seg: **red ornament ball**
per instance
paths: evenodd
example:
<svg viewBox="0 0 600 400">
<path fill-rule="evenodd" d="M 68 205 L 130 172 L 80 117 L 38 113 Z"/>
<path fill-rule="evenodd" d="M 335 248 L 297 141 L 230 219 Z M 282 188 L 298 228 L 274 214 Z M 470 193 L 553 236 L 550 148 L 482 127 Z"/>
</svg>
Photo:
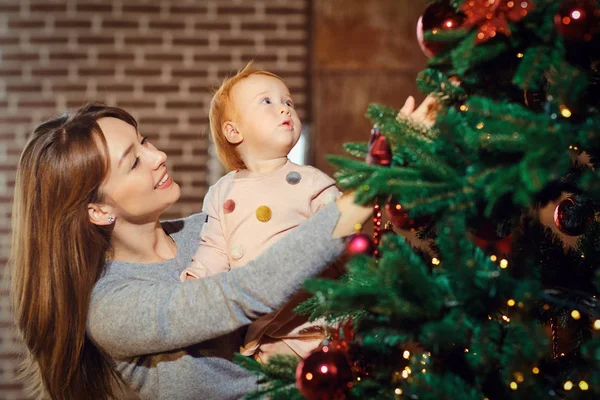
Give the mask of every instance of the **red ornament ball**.
<svg viewBox="0 0 600 400">
<path fill-rule="evenodd" d="M 425 216 L 414 218 L 409 217 L 409 211 L 393 198 L 391 198 L 385 207 L 389 218 L 395 227 L 402 230 L 414 231 L 423 229 L 431 222 L 431 218 L 429 216 Z"/>
<path fill-rule="evenodd" d="M 355 233 L 349 237 L 346 243 L 346 252 L 352 255 L 361 254 L 372 255 L 374 250 L 373 242 L 370 236 L 366 234 L 362 233 Z"/>
<path fill-rule="evenodd" d="M 321 400 L 344 399 L 344 393 L 352 386 L 353 375 L 349 361 L 344 352 L 334 350 L 328 346 L 324 346 L 321 348 L 313 351 L 304 359 L 300 361 L 296 370 L 296 384 L 301 393 L 309 400 Z"/>
<path fill-rule="evenodd" d="M 426 56 L 431 57 L 436 55 L 447 47 L 448 43 L 440 42 L 426 41 L 424 38 L 424 32 L 428 31 L 437 32 L 441 30 L 453 30 L 459 28 L 465 19 L 465 15 L 456 11 L 454 7 L 447 1 L 444 1 L 432 4 L 427 7 L 424 13 L 419 19 L 417 23 L 417 40 L 422 50 Z"/>
<path fill-rule="evenodd" d="M 380 133 L 379 128 L 373 128 L 371 132 L 371 136 L 369 142 L 368 149 L 368 153 L 366 159 L 367 164 L 376 165 L 390 166 L 392 159 L 392 153 L 386 137 Z"/>
<path fill-rule="evenodd" d="M 557 29 L 565 38 L 580 41 L 590 41 L 595 33 L 597 33 L 600 20 L 600 11 L 597 9 L 593 0 L 569 0 L 563 2 L 554 18 L 554 23 Z"/>
<path fill-rule="evenodd" d="M 587 225 L 592 218 L 593 215 L 591 211 L 588 215 L 584 215 L 578 218 L 574 216 L 575 201 L 569 197 L 560 202 L 555 209 L 554 214 L 554 222 L 559 231 L 570 236 L 578 236 L 584 233 Z"/>
</svg>

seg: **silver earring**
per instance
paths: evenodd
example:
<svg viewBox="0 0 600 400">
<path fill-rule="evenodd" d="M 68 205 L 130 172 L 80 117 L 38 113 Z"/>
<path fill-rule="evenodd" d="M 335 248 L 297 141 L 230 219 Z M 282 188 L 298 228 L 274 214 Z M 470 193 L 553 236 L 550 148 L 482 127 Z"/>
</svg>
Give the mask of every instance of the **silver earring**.
<svg viewBox="0 0 600 400">
<path fill-rule="evenodd" d="M 109 216 L 108 219 L 109 224 L 113 224 L 115 221 L 115 217 L 113 216 Z"/>
</svg>

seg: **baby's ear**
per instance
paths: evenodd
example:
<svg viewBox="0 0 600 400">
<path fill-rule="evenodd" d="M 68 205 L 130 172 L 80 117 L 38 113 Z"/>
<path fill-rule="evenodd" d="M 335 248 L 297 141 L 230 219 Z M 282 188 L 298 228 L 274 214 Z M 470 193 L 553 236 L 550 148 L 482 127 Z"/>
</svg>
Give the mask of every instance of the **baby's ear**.
<svg viewBox="0 0 600 400">
<path fill-rule="evenodd" d="M 223 123 L 222 129 L 228 142 L 229 142 L 233 144 L 237 144 L 243 141 L 243 136 L 239 131 L 236 126 L 234 122 L 230 121 L 227 121 Z"/>
</svg>

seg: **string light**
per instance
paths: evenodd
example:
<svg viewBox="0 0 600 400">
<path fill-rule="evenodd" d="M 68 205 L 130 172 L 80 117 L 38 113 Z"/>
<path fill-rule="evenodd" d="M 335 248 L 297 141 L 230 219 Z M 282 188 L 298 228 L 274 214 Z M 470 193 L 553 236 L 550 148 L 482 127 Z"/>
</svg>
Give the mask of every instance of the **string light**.
<svg viewBox="0 0 600 400">
<path fill-rule="evenodd" d="M 483 122 L 479 122 L 476 126 L 477 129 L 483 129 L 484 127 L 485 126 Z"/>
<path fill-rule="evenodd" d="M 513 390 L 517 390 L 518 388 L 518 387 L 517 383 L 513 381 L 513 382 L 510 383 L 510 388 Z"/>
<path fill-rule="evenodd" d="M 587 391 L 589 389 L 589 385 L 584 381 L 580 381 L 579 384 L 579 388 L 583 391 Z"/>
<path fill-rule="evenodd" d="M 565 118 L 569 118 L 572 116 L 572 112 L 565 106 L 561 105 L 560 107 L 560 111 L 561 115 Z"/>
<path fill-rule="evenodd" d="M 406 371 L 402 371 L 402 377 L 405 379 L 407 379 L 409 375 L 409 373 L 405 370 Z"/>
<path fill-rule="evenodd" d="M 490 258 L 491 261 L 493 262 L 497 261 L 497 256 L 495 255 L 491 255 Z"/>
<path fill-rule="evenodd" d="M 510 318 L 508 316 L 504 315 L 502 315 L 502 319 L 508 323 L 509 321 L 510 323 Z"/>
<path fill-rule="evenodd" d="M 469 349 L 467 348 L 463 351 L 466 353 L 470 352 L 469 351 Z"/>
<path fill-rule="evenodd" d="M 424 374 L 426 373 L 426 369 L 424 367 L 424 370 L 423 368 L 421 372 Z"/>
<path fill-rule="evenodd" d="M 396 388 L 395 390 L 395 394 L 397 395 L 401 395 L 403 393 L 401 389 L 400 388 Z"/>
<path fill-rule="evenodd" d="M 515 375 L 516 380 L 518 383 L 522 383 L 524 381 L 524 377 L 522 373 L 518 372 L 517 372 L 513 375 Z"/>
<path fill-rule="evenodd" d="M 523 58 L 524 56 L 524 54 L 522 53 L 517 53 L 517 58 Z"/>
<path fill-rule="evenodd" d="M 403 352 L 403 358 L 407 359 L 407 361 L 410 357 L 410 352 L 407 350 Z"/>
<path fill-rule="evenodd" d="M 505 269 L 508 267 L 508 261 L 506 259 L 502 259 L 500 262 L 500 268 Z"/>
<path fill-rule="evenodd" d="M 573 387 L 573 383 L 571 381 L 567 381 L 567 383 L 566 381 L 563 387 L 566 391 L 570 391 Z"/>
<path fill-rule="evenodd" d="M 463 105 L 460 106 L 460 110 L 464 112 L 467 111 L 468 111 L 468 107 L 467 106 L 463 104 Z"/>
<path fill-rule="evenodd" d="M 538 367 L 534 367 L 532 370 L 533 374 L 537 374 L 535 375 L 539 374 L 540 371 Z"/>
<path fill-rule="evenodd" d="M 511 299 L 510 298 L 507 302 L 507 305 L 511 307 L 515 305 L 516 304 L 515 300 Z"/>
<path fill-rule="evenodd" d="M 438 265 L 440 264 L 440 260 L 434 257 L 431 262 L 432 264 L 437 266 Z"/>
<path fill-rule="evenodd" d="M 593 326 L 594 330 L 600 330 L 600 319 L 597 320 L 596 319 Z"/>
<path fill-rule="evenodd" d="M 579 320 L 581 317 L 581 315 L 579 311 L 577 310 L 573 310 L 571 313 L 571 317 L 576 320 Z"/>
</svg>

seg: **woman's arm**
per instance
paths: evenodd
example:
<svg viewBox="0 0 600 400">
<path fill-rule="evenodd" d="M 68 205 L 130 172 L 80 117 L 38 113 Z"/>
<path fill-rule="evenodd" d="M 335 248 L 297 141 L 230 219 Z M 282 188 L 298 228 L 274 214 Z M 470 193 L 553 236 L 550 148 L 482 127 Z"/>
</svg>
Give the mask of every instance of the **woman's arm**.
<svg viewBox="0 0 600 400">
<path fill-rule="evenodd" d="M 88 317 L 88 335 L 106 352 L 116 358 L 168 351 L 219 337 L 231 332 L 282 305 L 301 285 L 304 280 L 319 273 L 345 249 L 340 237 L 350 234 L 355 223 L 364 221 L 370 216 L 371 208 L 354 205 L 351 196 L 347 194 L 328 206 L 277 242 L 263 254 L 243 268 L 237 268 L 229 272 L 183 283 L 147 281 L 122 278 L 110 274 L 99 281 L 94 290 Z"/>
</svg>

